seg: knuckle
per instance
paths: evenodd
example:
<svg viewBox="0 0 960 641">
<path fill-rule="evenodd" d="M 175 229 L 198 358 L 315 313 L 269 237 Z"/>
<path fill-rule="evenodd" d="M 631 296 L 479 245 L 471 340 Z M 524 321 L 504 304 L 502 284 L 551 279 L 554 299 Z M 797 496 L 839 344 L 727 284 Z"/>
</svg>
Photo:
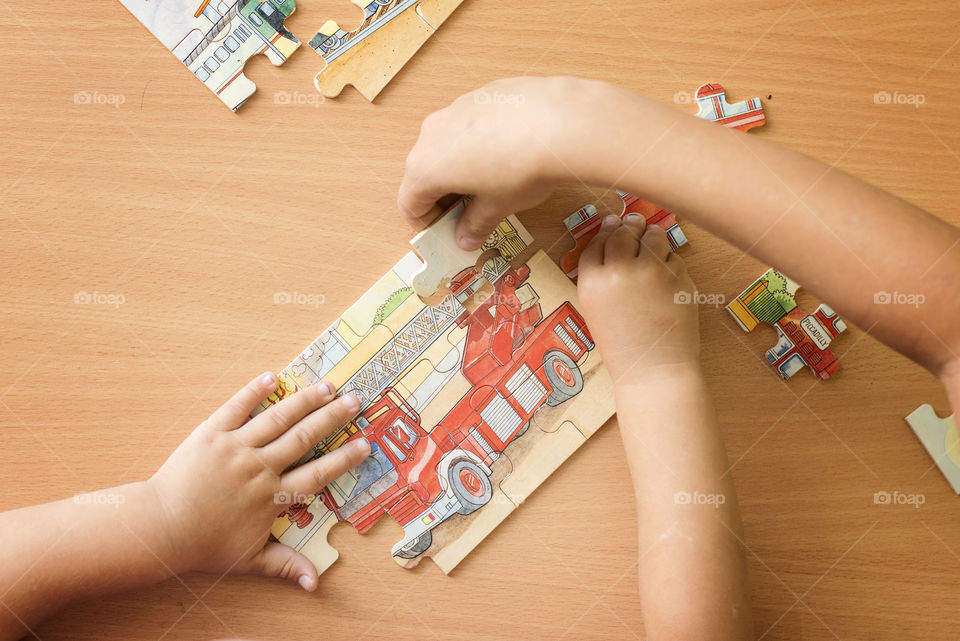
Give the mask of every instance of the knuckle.
<svg viewBox="0 0 960 641">
<path fill-rule="evenodd" d="M 312 479 L 314 483 L 314 487 L 318 490 L 326 486 L 329 481 L 329 475 L 327 471 L 327 462 L 322 459 L 313 464 L 311 472 Z"/>
<path fill-rule="evenodd" d="M 286 430 L 288 427 L 290 422 L 286 411 L 279 406 L 276 406 L 267 413 L 267 417 L 270 422 L 272 427 L 278 430 Z"/>
<path fill-rule="evenodd" d="M 281 564 L 277 575 L 279 578 L 290 579 L 296 575 L 296 559 L 291 555 L 286 558 Z"/>
<path fill-rule="evenodd" d="M 313 433 L 309 426 L 304 426 L 302 425 L 293 431 L 293 435 L 298 445 L 301 447 L 302 451 L 305 451 L 313 447 L 316 443 L 317 439 Z"/>
</svg>

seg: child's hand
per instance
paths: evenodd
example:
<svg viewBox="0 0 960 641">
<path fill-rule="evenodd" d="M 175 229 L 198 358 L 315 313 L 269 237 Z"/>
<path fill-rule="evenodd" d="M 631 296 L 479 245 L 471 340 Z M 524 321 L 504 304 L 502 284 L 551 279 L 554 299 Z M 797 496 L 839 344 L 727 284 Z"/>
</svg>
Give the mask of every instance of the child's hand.
<svg viewBox="0 0 960 641">
<path fill-rule="evenodd" d="M 634 383 L 653 371 L 659 376 L 689 365 L 697 366 L 699 357 L 699 336 L 697 306 L 693 300 L 694 287 L 682 259 L 671 251 L 665 231 L 657 226 L 646 227 L 642 216 L 632 214 L 622 222 L 617 216 L 606 216 L 600 231 L 583 251 L 579 261 L 578 292 L 585 318 L 615 385 Z"/>
<path fill-rule="evenodd" d="M 171 558 L 183 560 L 173 571 L 241 572 L 277 576 L 296 581 L 309 592 L 317 587 L 318 573 L 308 558 L 287 546 L 267 540 L 271 524 L 283 507 L 275 499 L 281 491 L 287 496 L 308 496 L 317 493 L 328 483 L 361 462 L 370 452 L 368 441 L 359 438 L 318 459 L 284 472 L 313 446 L 354 416 L 359 407 L 355 397 L 345 396 L 335 400 L 333 387 L 325 381 L 300 391 L 250 420 L 249 413 L 277 387 L 277 377 L 267 372 L 249 383 L 186 438 L 148 483 L 159 500 L 159 522 L 165 529 Z"/>
<path fill-rule="evenodd" d="M 427 224 L 436 214 L 435 203 L 449 194 L 470 194 L 475 195 L 460 220 L 456 232 L 458 244 L 468 250 L 479 248 L 499 222 L 508 215 L 537 205 L 548 197 L 556 185 L 566 180 L 590 180 L 579 167 L 572 167 L 586 154 L 578 141 L 610 135 L 610 123 L 621 121 L 627 115 L 616 115 L 630 92 L 606 83 L 566 77 L 543 78 L 527 77 L 500 80 L 460 97 L 451 105 L 430 115 L 424 120 L 418 140 L 407 159 L 404 178 L 399 191 L 398 205 L 401 212 L 416 223 Z M 594 156 L 587 163 L 593 168 L 601 162 Z"/>
</svg>

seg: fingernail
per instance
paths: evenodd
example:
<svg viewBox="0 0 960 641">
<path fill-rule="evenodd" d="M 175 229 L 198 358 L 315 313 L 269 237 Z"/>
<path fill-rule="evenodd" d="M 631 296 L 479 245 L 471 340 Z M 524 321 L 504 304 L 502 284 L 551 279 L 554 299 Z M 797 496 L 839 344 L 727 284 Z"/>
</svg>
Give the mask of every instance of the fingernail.
<svg viewBox="0 0 960 641">
<path fill-rule="evenodd" d="M 642 218 L 639 214 L 633 213 L 629 213 L 625 218 L 626 222 L 635 223 L 640 222 Z"/>
<path fill-rule="evenodd" d="M 484 239 L 478 236 L 467 234 L 460 237 L 459 244 L 465 250 L 470 251 L 478 249 L 482 246 Z"/>
<path fill-rule="evenodd" d="M 323 381 L 319 383 L 318 382 L 317 387 L 320 393 L 326 396 L 333 394 L 335 390 L 334 389 L 332 384 L 328 381 Z"/>
<path fill-rule="evenodd" d="M 276 386 L 276 378 L 272 372 L 267 372 L 260 377 L 260 381 L 262 385 L 267 386 Z"/>
<path fill-rule="evenodd" d="M 370 449 L 370 445 L 368 441 L 363 438 L 358 438 L 354 443 L 353 447 L 365 453 L 369 453 Z"/>
<path fill-rule="evenodd" d="M 602 226 L 604 228 L 609 228 L 619 224 L 620 220 L 618 216 L 614 215 L 608 215 L 603 219 Z"/>
<path fill-rule="evenodd" d="M 314 588 L 312 578 L 307 575 L 302 575 L 298 580 L 299 585 L 306 591 L 311 592 Z"/>
<path fill-rule="evenodd" d="M 348 409 L 356 412 L 359 408 L 359 402 L 357 398 L 352 393 L 348 393 L 342 397 L 344 402 Z"/>
</svg>

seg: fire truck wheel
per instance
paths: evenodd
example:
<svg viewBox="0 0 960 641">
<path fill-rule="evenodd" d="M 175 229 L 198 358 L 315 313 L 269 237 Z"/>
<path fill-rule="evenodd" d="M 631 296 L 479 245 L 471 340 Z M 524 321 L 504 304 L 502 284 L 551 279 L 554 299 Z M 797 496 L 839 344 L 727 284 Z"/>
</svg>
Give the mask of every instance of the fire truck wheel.
<svg viewBox="0 0 960 641">
<path fill-rule="evenodd" d="M 448 471 L 448 477 L 451 489 L 461 505 L 457 513 L 465 515 L 472 513 L 489 502 L 492 497 L 492 486 L 488 476 L 480 467 L 470 460 L 460 460 L 451 465 Z"/>
<path fill-rule="evenodd" d="M 407 559 L 412 559 L 418 556 L 427 550 L 432 543 L 432 533 L 428 530 L 396 553 L 396 556 Z"/>
<path fill-rule="evenodd" d="M 577 364 L 566 354 L 558 350 L 551 350 L 544 355 L 544 372 L 552 390 L 545 403 L 550 406 L 556 406 L 568 400 L 578 394 L 583 389 L 583 377 Z"/>
</svg>

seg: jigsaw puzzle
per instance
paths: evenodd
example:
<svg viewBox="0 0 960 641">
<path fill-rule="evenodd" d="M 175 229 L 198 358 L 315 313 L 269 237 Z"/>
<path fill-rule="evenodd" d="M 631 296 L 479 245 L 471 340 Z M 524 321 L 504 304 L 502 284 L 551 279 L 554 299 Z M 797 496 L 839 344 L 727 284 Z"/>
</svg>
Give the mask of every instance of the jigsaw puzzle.
<svg viewBox="0 0 960 641">
<path fill-rule="evenodd" d="M 323 96 L 331 98 L 339 95 L 346 84 L 351 84 L 371 102 L 459 5 L 464 0 L 352 0 L 364 13 L 359 27 L 349 31 L 342 29 L 336 22 L 327 21 L 309 42 L 309 46 L 325 60 L 325 67 L 316 75 L 314 82 L 317 89 Z"/>
<path fill-rule="evenodd" d="M 120 0 L 123 5 L 206 86 L 231 110 L 236 111 L 256 90 L 256 85 L 243 74 L 244 64 L 252 56 L 263 52 L 274 65 L 281 65 L 301 44 L 284 26 L 284 20 L 295 11 L 295 0 Z"/>
<path fill-rule="evenodd" d="M 575 282 L 577 281 L 579 256 L 599 230 L 602 220 L 593 204 L 588 204 L 566 218 L 563 223 L 574 239 L 575 247 L 560 257 L 560 266 L 564 273 Z M 617 194 L 621 198 L 623 206 L 619 215 L 621 219 L 632 212 L 643 215 L 648 224 L 655 224 L 665 229 L 672 249 L 674 250 L 687 243 L 687 239 L 672 213 L 635 196 L 618 190 Z"/>
<path fill-rule="evenodd" d="M 507 219 L 489 239 L 487 252 L 463 255 L 459 265 L 452 254 L 436 254 L 445 266 L 438 270 L 411 251 L 280 373 L 278 390 L 260 409 L 323 378 L 332 382 L 341 393 L 354 393 L 362 404 L 358 417 L 316 446 L 301 462 L 323 455 L 353 438 L 367 438 L 373 451 L 366 461 L 313 497 L 293 497 L 273 525 L 272 536 L 306 554 L 321 572 L 336 560 L 338 552 L 327 543 L 327 533 L 337 521 L 349 521 L 362 534 L 387 513 L 405 532 L 391 552 L 399 564 L 410 567 L 428 555 L 445 573 L 451 570 L 524 499 L 614 413 L 612 384 L 577 307 L 575 287 L 541 250 L 516 268 L 510 262 L 526 248 L 531 238 L 515 219 Z M 427 233 L 410 242 L 421 249 L 453 241 L 452 226 L 463 207 L 462 201 Z M 442 301 L 427 306 L 416 293 L 417 287 L 432 294 L 441 288 Z"/>
<path fill-rule="evenodd" d="M 735 129 L 745 131 L 765 124 L 765 117 L 760 99 L 755 98 L 732 104 L 727 102 L 723 87 L 718 84 L 705 84 L 698 88 L 695 99 L 699 107 L 697 117 Z M 564 224 L 574 241 L 575 247 L 561 257 L 560 267 L 573 281 L 577 279 L 577 265 L 582 251 L 599 230 L 601 222 L 595 206 L 591 204 L 583 207 L 566 218 Z M 623 218 L 630 213 L 638 213 L 644 216 L 648 224 L 655 224 L 666 230 L 671 247 L 675 250 L 687 243 L 687 239 L 677 222 L 675 215 L 665 209 L 618 189 L 618 194 L 623 202 L 623 207 L 619 215 Z"/>
<path fill-rule="evenodd" d="M 821 304 L 813 314 L 807 315 L 798 308 L 795 297 L 800 285 L 774 269 L 770 269 L 734 299 L 726 308 L 744 331 L 749 332 L 762 322 L 768 323 L 776 329 L 778 338 L 777 344 L 766 352 L 766 357 L 784 379 L 788 379 L 805 366 L 809 366 L 816 377 L 826 379 L 837 373 L 839 361 L 830 348 L 831 341 L 846 329 L 846 325 L 828 305 Z"/>
<path fill-rule="evenodd" d="M 937 416 L 931 405 L 923 404 L 906 417 L 907 422 L 956 494 L 960 494 L 960 437 L 958 437 L 955 415 L 942 419 Z"/>
</svg>

